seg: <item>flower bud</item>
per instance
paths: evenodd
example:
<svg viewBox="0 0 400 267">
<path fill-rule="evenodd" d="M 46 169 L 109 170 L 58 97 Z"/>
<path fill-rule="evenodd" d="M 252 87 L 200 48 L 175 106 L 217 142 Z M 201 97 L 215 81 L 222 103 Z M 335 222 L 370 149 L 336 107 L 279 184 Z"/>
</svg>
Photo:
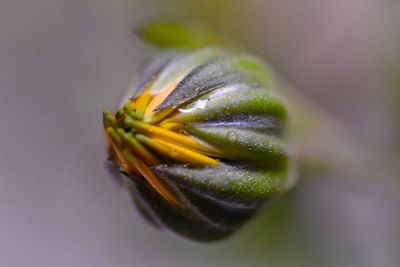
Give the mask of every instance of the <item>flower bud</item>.
<svg viewBox="0 0 400 267">
<path fill-rule="evenodd" d="M 104 129 L 109 148 L 110 158 L 132 182 L 130 188 L 134 201 L 143 215 L 156 226 L 163 227 L 189 238 L 201 241 L 217 240 L 229 235 L 242 225 L 272 196 L 287 189 L 290 162 L 285 132 L 288 115 L 285 103 L 271 79 L 271 70 L 255 58 L 245 55 L 237 55 L 215 48 L 207 48 L 191 52 L 167 51 L 148 64 L 143 71 L 142 82 L 137 91 L 115 114 L 104 112 Z"/>
</svg>

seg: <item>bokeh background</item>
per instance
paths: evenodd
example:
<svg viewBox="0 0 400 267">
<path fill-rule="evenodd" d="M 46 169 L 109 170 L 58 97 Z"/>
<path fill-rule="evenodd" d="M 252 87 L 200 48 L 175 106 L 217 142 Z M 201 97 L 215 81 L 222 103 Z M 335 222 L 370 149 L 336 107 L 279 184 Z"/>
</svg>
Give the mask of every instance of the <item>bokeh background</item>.
<svg viewBox="0 0 400 267">
<path fill-rule="evenodd" d="M 400 52 L 400 2 L 395 0 L 251 0 L 245 1 L 227 0 L 159 1 L 153 0 L 0 0 L 0 266 L 288 266 L 331 266 L 400 267 L 400 146 Z M 101 128 L 101 111 L 114 108 L 130 84 L 139 65 L 154 50 L 132 34 L 136 26 L 155 18 L 170 18 L 200 22 L 234 38 L 265 59 L 299 92 L 309 98 L 336 120 L 352 144 L 366 161 L 355 160 L 356 164 L 322 173 L 304 173 L 296 187 L 275 200 L 252 221 L 226 241 L 210 244 L 197 244 L 155 230 L 143 220 L 133 206 L 127 191 L 112 178 L 105 165 L 106 154 Z"/>
</svg>

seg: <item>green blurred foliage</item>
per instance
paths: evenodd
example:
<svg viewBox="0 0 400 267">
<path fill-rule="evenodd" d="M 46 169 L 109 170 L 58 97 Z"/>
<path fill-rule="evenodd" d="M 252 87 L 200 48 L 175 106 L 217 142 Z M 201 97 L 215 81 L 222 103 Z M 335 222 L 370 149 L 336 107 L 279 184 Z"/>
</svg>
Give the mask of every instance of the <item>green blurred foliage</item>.
<svg viewBox="0 0 400 267">
<path fill-rule="evenodd" d="M 208 46 L 212 46 L 223 45 L 223 41 L 200 24 L 191 23 L 175 22 L 169 21 L 171 22 L 153 21 L 146 24 L 139 28 L 138 33 L 142 38 L 154 44 L 164 48 L 168 48 L 189 49 L 189 50 L 196 49 Z"/>
</svg>

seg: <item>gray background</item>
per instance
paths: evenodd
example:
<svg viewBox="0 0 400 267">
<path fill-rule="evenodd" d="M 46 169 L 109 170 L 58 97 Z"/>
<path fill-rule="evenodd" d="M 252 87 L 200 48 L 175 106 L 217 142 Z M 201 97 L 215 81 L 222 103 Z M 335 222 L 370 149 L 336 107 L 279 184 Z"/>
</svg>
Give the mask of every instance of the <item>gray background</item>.
<svg viewBox="0 0 400 267">
<path fill-rule="evenodd" d="M 397 1 L 348 0 L 332 1 L 303 0 L 299 1 L 141 1 L 115 0 L 111 1 L 41 0 L 0 1 L 0 266 L 352 266 L 400 266 L 400 221 L 398 173 L 397 104 L 394 94 L 400 87 L 391 82 L 398 63 L 398 17 L 400 6 Z M 143 220 L 134 208 L 126 190 L 112 178 L 105 165 L 106 156 L 101 127 L 101 111 L 115 107 L 126 88 L 130 85 L 138 65 L 152 50 L 132 35 L 132 29 L 138 24 L 164 14 L 173 17 L 196 18 L 232 35 L 266 58 L 301 91 L 335 116 L 358 145 L 387 165 L 379 165 L 370 172 L 366 169 L 347 176 L 341 171 L 324 176 L 305 179 L 293 190 L 277 199 L 255 219 L 228 240 L 212 244 L 197 244 L 155 230 Z"/>
</svg>

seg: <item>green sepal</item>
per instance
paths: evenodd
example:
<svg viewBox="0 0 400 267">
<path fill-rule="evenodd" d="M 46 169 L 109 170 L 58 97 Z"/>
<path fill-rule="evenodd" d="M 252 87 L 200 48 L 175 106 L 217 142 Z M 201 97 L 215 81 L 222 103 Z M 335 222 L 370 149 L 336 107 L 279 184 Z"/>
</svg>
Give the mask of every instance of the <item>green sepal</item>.
<svg viewBox="0 0 400 267">
<path fill-rule="evenodd" d="M 179 114 L 174 118 L 178 121 L 186 123 L 201 122 L 221 122 L 237 120 L 247 120 L 252 117 L 257 116 L 262 116 L 266 118 L 272 117 L 282 121 L 286 119 L 287 113 L 284 102 L 273 92 L 260 88 L 254 88 L 254 86 L 246 84 L 233 84 L 217 90 L 200 98 L 181 109 Z"/>
<path fill-rule="evenodd" d="M 219 88 L 232 84 L 242 83 L 255 84 L 268 89 L 272 89 L 272 85 L 268 69 L 261 61 L 253 57 L 245 55 L 238 56 L 233 56 L 209 61 L 195 68 L 178 84 L 176 88 L 157 108 L 158 111 L 168 107 L 176 107 L 200 96 Z"/>
<path fill-rule="evenodd" d="M 176 184 L 180 191 L 186 198 L 188 207 L 195 211 L 203 217 L 206 217 L 211 224 L 216 225 L 222 230 L 228 231 L 232 231 L 241 226 L 247 220 L 256 213 L 260 205 L 264 204 L 267 199 L 263 200 L 262 202 L 258 201 L 249 205 L 237 205 L 235 206 L 233 202 L 224 201 L 220 198 L 215 197 L 211 197 L 209 192 L 207 191 L 196 188 L 189 185 L 180 185 Z"/>
<path fill-rule="evenodd" d="M 265 200 L 273 194 L 281 192 L 286 187 L 287 177 L 286 168 L 281 168 L 273 169 L 243 165 L 235 166 L 221 163 L 220 165 L 214 166 L 200 166 L 178 165 L 159 165 L 152 168 L 156 173 L 165 179 L 173 182 L 185 187 L 193 188 L 212 198 L 217 198 L 233 205 L 237 204 L 242 206 L 258 204 Z"/>
<path fill-rule="evenodd" d="M 151 223 L 157 226 L 165 227 L 170 230 L 179 234 L 198 241 L 207 242 L 217 240 L 223 238 L 232 233 L 234 229 L 227 229 L 211 221 L 200 213 L 190 205 L 190 201 L 187 199 L 187 209 L 183 211 L 177 209 L 173 207 L 162 198 L 151 186 L 141 179 L 133 179 L 133 184 L 130 186 L 131 194 L 135 196 L 134 201 L 139 205 L 139 209 Z"/>
<path fill-rule="evenodd" d="M 268 134 L 255 131 L 240 127 L 235 127 L 227 126 L 221 127 L 220 125 L 190 124 L 185 127 L 185 131 L 197 138 L 206 142 L 219 149 L 229 160 L 241 160 L 264 161 L 268 162 L 271 165 L 279 164 L 287 159 L 288 154 L 285 142 L 279 138 Z"/>
<path fill-rule="evenodd" d="M 163 90 L 170 84 L 179 79 L 184 77 L 199 65 L 201 65 L 208 61 L 216 59 L 227 55 L 226 51 L 222 49 L 212 47 L 208 47 L 191 53 L 180 52 L 180 54 L 170 61 L 164 66 L 163 70 L 158 73 L 158 76 L 150 91 L 151 94 L 155 94 Z"/>
<path fill-rule="evenodd" d="M 139 81 L 137 85 L 135 85 L 137 90 L 135 91 L 134 98 L 140 95 L 148 84 L 153 81 L 155 81 L 160 74 L 166 67 L 166 66 L 175 61 L 177 61 L 188 55 L 185 52 L 177 50 L 169 50 L 159 53 L 155 56 L 152 57 L 146 61 L 141 69 L 139 76 Z"/>
</svg>

